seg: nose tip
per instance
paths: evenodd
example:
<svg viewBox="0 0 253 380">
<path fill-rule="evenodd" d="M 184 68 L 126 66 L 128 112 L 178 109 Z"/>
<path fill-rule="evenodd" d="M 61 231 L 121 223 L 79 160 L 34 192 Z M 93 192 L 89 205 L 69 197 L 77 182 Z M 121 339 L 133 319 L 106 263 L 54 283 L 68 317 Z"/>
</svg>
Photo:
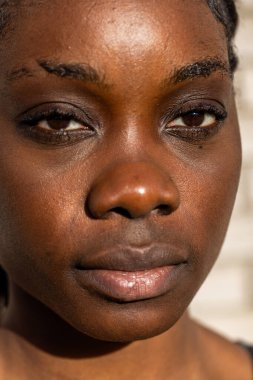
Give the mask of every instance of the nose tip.
<svg viewBox="0 0 253 380">
<path fill-rule="evenodd" d="M 160 169 L 153 165 L 146 163 L 129 163 L 124 165 L 119 165 L 103 173 L 94 184 L 90 190 L 87 202 L 89 212 L 92 217 L 97 219 L 104 218 L 108 218 L 111 214 L 115 214 L 130 218 L 139 218 L 144 217 L 150 214 L 166 215 L 176 210 L 179 204 L 179 195 L 176 187 L 169 176 L 164 173 Z"/>
</svg>

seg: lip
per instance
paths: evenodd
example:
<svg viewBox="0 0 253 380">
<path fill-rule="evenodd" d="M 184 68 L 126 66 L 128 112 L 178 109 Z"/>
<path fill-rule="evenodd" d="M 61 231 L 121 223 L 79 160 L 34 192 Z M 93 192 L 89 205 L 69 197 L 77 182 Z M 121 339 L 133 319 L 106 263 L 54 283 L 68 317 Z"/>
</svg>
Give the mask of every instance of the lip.
<svg viewBox="0 0 253 380">
<path fill-rule="evenodd" d="M 166 244 L 151 244 L 153 245 L 142 247 L 135 247 L 118 245 L 112 248 L 90 252 L 88 256 L 80 254 L 74 263 L 74 267 L 81 270 L 92 269 L 106 269 L 111 270 L 132 272 L 133 271 L 141 271 L 149 269 L 180 264 L 187 261 L 188 257 L 188 253 L 186 249 L 180 249 L 177 247 Z"/>
<path fill-rule="evenodd" d="M 177 277 L 176 274 L 182 266 L 181 264 L 161 267 L 146 270 L 129 272 L 103 269 L 85 270 L 78 270 L 76 277 L 78 282 L 81 287 L 97 293 L 107 298 L 121 302 L 129 302 L 145 300 L 161 296 L 169 291 L 173 286 Z"/>
<path fill-rule="evenodd" d="M 80 256 L 74 267 L 74 273 L 79 286 L 89 291 L 120 302 L 130 302 L 148 299 L 160 296 L 170 291 L 176 284 L 180 272 L 187 262 L 187 251 L 178 249 L 167 244 L 154 244 L 150 246 L 141 248 L 116 246 L 112 249 L 95 252 L 88 257 Z"/>
</svg>

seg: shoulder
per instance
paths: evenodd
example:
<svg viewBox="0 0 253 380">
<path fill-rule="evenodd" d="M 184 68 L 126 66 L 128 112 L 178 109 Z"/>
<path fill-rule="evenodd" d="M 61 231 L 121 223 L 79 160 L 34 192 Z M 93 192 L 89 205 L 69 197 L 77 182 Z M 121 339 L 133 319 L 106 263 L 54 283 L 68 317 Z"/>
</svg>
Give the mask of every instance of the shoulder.
<svg viewBox="0 0 253 380">
<path fill-rule="evenodd" d="M 252 363 L 253 347 L 248 347 L 248 350 L 245 345 L 236 343 L 229 340 L 202 326 L 198 325 L 200 335 L 203 342 L 205 342 L 204 347 L 204 351 L 209 364 L 209 372 L 213 374 L 213 378 L 225 380 L 252 380 Z"/>
</svg>

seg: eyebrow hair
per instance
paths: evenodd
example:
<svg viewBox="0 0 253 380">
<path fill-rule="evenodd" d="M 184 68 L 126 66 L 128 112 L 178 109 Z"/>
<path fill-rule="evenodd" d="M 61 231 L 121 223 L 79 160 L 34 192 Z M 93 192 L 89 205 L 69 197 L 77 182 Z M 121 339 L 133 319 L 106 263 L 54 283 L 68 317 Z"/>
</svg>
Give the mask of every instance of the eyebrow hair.
<svg viewBox="0 0 253 380">
<path fill-rule="evenodd" d="M 80 80 L 89 81 L 93 83 L 99 83 L 104 82 L 104 78 L 102 78 L 94 68 L 87 64 L 81 63 L 60 63 L 52 61 L 42 60 L 37 60 L 39 66 L 49 73 L 64 78 L 71 78 Z"/>
<path fill-rule="evenodd" d="M 61 63 L 49 60 L 37 60 L 38 65 L 50 74 L 52 74 L 62 78 L 69 78 L 91 82 L 106 88 L 108 87 L 104 80 L 104 76 L 100 75 L 97 70 L 92 67 L 88 64 L 82 63 Z M 200 77 L 209 77 L 213 72 L 222 71 L 232 77 L 231 71 L 226 63 L 217 58 L 209 58 L 197 61 L 176 69 L 172 71 L 172 75 L 170 75 L 162 82 L 162 86 L 167 85 L 180 83 L 189 80 Z M 35 73 L 26 67 L 22 67 L 12 71 L 7 74 L 7 80 L 11 81 L 19 79 L 23 77 L 32 77 Z"/>
<path fill-rule="evenodd" d="M 200 60 L 182 67 L 178 69 L 175 69 L 171 77 L 167 80 L 165 80 L 165 83 L 171 83 L 175 84 L 189 80 L 194 78 L 201 77 L 207 78 L 213 73 L 217 71 L 221 71 L 231 76 L 233 76 L 227 64 L 219 59 L 217 58 L 208 58 L 206 59 Z"/>
<path fill-rule="evenodd" d="M 26 67 L 25 66 L 17 69 L 15 69 L 7 73 L 7 81 L 14 81 L 19 79 L 23 77 L 33 77 L 33 72 Z"/>
<path fill-rule="evenodd" d="M 37 60 L 38 65 L 48 73 L 55 75 L 62 78 L 67 78 L 90 82 L 100 85 L 103 87 L 108 87 L 105 82 L 103 75 L 99 74 L 99 72 L 88 64 L 84 63 L 60 63 L 56 61 L 50 60 Z M 7 74 L 7 80 L 10 81 L 16 80 L 25 77 L 32 77 L 35 71 L 33 71 L 24 66 L 24 67 L 19 68 L 12 71 Z"/>
</svg>

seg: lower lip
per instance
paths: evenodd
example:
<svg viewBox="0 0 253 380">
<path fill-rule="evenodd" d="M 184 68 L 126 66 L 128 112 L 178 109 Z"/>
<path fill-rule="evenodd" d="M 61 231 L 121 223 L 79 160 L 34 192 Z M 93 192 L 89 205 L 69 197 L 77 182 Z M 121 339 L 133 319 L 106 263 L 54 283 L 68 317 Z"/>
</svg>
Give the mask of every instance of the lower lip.
<svg viewBox="0 0 253 380">
<path fill-rule="evenodd" d="M 97 269 L 91 270 L 77 270 L 76 274 L 78 282 L 82 288 L 94 291 L 107 297 L 122 302 L 128 302 L 148 299 L 160 296 L 168 292 L 172 288 L 175 277 L 175 273 L 181 265 L 172 265 L 148 270 L 136 271 L 132 272 L 122 271 Z"/>
</svg>

